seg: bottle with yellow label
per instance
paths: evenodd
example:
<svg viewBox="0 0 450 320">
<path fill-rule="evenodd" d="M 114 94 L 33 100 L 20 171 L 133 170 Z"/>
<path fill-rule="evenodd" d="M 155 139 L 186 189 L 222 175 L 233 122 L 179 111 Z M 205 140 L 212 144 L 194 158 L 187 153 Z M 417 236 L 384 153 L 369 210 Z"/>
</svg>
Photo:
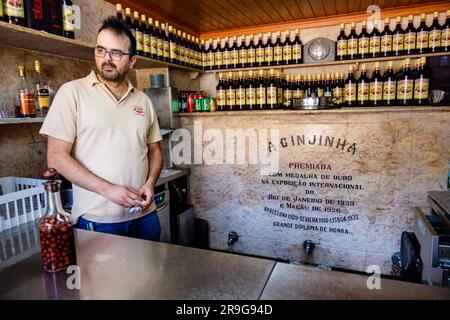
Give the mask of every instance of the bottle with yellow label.
<svg viewBox="0 0 450 320">
<path fill-rule="evenodd" d="M 214 52 L 214 59 L 215 63 L 214 65 L 214 69 L 218 70 L 223 68 L 223 51 L 220 38 L 219 37 L 216 41 L 216 46 Z"/>
<path fill-rule="evenodd" d="M 347 56 L 350 60 L 359 58 L 358 57 L 358 37 L 355 30 L 355 24 L 353 21 L 351 24 L 351 31 L 347 38 Z"/>
<path fill-rule="evenodd" d="M 417 29 L 416 48 L 416 53 L 420 54 L 429 52 L 429 33 L 430 29 L 426 24 L 426 16 L 425 14 L 421 14 L 421 21 L 420 25 Z"/>
<path fill-rule="evenodd" d="M 414 81 L 411 72 L 411 63 L 410 59 L 405 59 L 403 64 L 403 68 L 399 75 L 397 79 L 397 104 L 402 106 L 407 105 L 412 105 L 413 99 Z"/>
<path fill-rule="evenodd" d="M 248 67 L 248 53 L 246 43 L 246 39 L 245 35 L 242 35 L 241 38 L 241 44 L 239 47 L 239 67 L 243 68 Z"/>
<path fill-rule="evenodd" d="M 234 111 L 236 107 L 236 92 L 234 82 L 233 73 L 229 71 L 228 76 L 228 84 L 226 90 L 226 100 L 227 110 L 232 111 Z"/>
<path fill-rule="evenodd" d="M 357 57 L 361 59 L 368 58 L 369 56 L 369 35 L 367 31 L 366 21 L 362 21 L 362 27 L 361 32 L 358 37 L 358 53 Z"/>
<path fill-rule="evenodd" d="M 75 21 L 75 17 L 72 0 L 62 0 L 62 8 L 63 30 L 63 36 L 69 38 L 74 39 Z M 8 8 L 12 8 L 9 6 L 16 6 L 16 12 L 23 12 L 24 10 L 23 0 L 14 1 L 4 1 L 5 11 L 5 15 L 9 14 Z"/>
<path fill-rule="evenodd" d="M 219 81 L 217 86 L 216 87 L 216 102 L 217 110 L 220 111 L 226 111 L 227 106 L 226 91 L 226 86 L 225 88 L 223 73 L 219 73 Z"/>
<path fill-rule="evenodd" d="M 384 57 L 386 57 L 392 55 L 392 51 L 393 33 L 390 29 L 389 21 L 389 17 L 384 20 L 385 26 L 383 31 L 381 34 L 381 51 L 380 55 Z"/>
<path fill-rule="evenodd" d="M 272 110 L 278 108 L 278 91 L 277 93 L 278 86 L 275 78 L 275 74 L 274 69 L 270 69 L 269 74 L 269 80 L 267 84 L 266 90 L 267 98 L 267 108 Z"/>
<path fill-rule="evenodd" d="M 369 57 L 376 58 L 374 57 L 379 57 L 381 53 L 381 34 L 378 29 L 379 25 L 378 24 L 378 20 L 374 20 L 373 25 L 374 25 L 369 37 Z"/>
<path fill-rule="evenodd" d="M 266 84 L 266 80 L 264 74 L 264 70 L 259 70 L 259 76 L 258 83 L 256 87 L 256 107 L 258 110 L 262 110 L 267 109 L 267 105 Z"/>
<path fill-rule="evenodd" d="M 417 67 L 417 71 L 414 78 L 414 103 L 417 105 L 424 105 L 428 103 L 429 93 L 429 89 L 430 75 L 427 68 L 426 63 L 426 58 L 422 56 L 419 60 L 419 62 Z"/>
<path fill-rule="evenodd" d="M 434 53 L 438 52 L 440 48 L 442 30 L 438 20 L 439 14 L 438 12 L 434 12 L 433 15 L 433 22 L 429 29 L 429 52 Z"/>
<path fill-rule="evenodd" d="M 441 43 L 440 50 L 446 52 L 450 51 L 450 10 L 447 10 L 446 15 L 446 20 L 442 28 Z"/>
<path fill-rule="evenodd" d="M 248 45 L 246 49 L 247 49 L 247 65 L 248 67 L 252 67 L 256 66 L 256 48 L 254 44 L 254 35 L 252 34 L 250 34 L 249 44 Z"/>
<path fill-rule="evenodd" d="M 395 77 L 393 62 L 389 60 L 388 65 L 388 70 L 384 73 L 383 78 L 383 105 L 387 106 L 391 106 L 395 104 L 396 102 L 396 75 Z"/>
<path fill-rule="evenodd" d="M 36 99 L 35 107 L 37 116 L 44 117 L 46 116 L 50 107 L 50 92 L 48 83 L 44 79 L 41 72 L 41 65 L 39 60 L 34 60 L 34 64 L 36 76 L 35 83 L 35 101 Z"/>
<path fill-rule="evenodd" d="M 407 55 L 416 53 L 417 33 L 417 29 L 414 27 L 413 22 L 413 15 L 409 15 L 408 18 L 408 25 L 404 32 L 404 54 L 408 54 Z"/>
<path fill-rule="evenodd" d="M 261 33 L 259 33 L 257 37 L 257 44 L 255 49 L 256 61 L 256 66 L 258 66 L 260 67 L 265 65 L 265 54 L 264 50 L 263 37 Z"/>
<path fill-rule="evenodd" d="M 144 47 L 143 34 L 140 23 L 139 15 L 138 11 L 134 11 L 134 26 L 136 42 L 136 54 L 141 56 L 144 55 Z"/>
<path fill-rule="evenodd" d="M 222 63 L 223 69 L 226 69 L 230 68 L 231 60 L 231 51 L 229 39 L 230 38 L 226 37 L 225 40 L 224 46 L 222 52 Z"/>
<path fill-rule="evenodd" d="M 362 64 L 361 69 L 361 73 L 357 83 L 357 101 L 356 105 L 362 107 L 368 106 L 369 102 L 370 83 L 370 79 L 367 76 L 367 69 L 365 64 Z"/>
<path fill-rule="evenodd" d="M 256 93 L 257 83 L 253 71 L 249 71 L 248 74 L 248 79 L 245 88 L 246 106 L 247 110 L 252 110 L 257 108 L 256 97 Z"/>
<path fill-rule="evenodd" d="M 156 44 L 157 58 L 158 60 L 162 60 L 164 59 L 163 46 L 162 36 L 161 34 L 159 21 L 155 21 L 155 30 Z"/>
<path fill-rule="evenodd" d="M 351 107 L 356 106 L 357 90 L 357 82 L 355 77 L 354 76 L 353 66 L 349 66 L 348 76 L 347 77 L 344 83 L 345 87 L 344 88 L 344 92 L 345 106 L 347 107 Z"/>
<path fill-rule="evenodd" d="M 274 53 L 274 47 L 272 41 L 272 34 L 270 33 L 267 34 L 267 40 L 264 48 L 265 64 L 263 65 L 269 66 L 273 65 Z"/>
<path fill-rule="evenodd" d="M 337 39 L 336 44 L 336 59 L 339 60 L 346 60 L 347 58 L 347 37 L 345 34 L 345 26 L 344 24 L 340 24 L 340 33 Z"/>
<path fill-rule="evenodd" d="M 237 79 L 235 88 L 236 94 L 235 92 L 236 98 L 236 110 L 245 110 L 246 108 L 246 99 L 245 92 L 246 90 L 244 82 L 244 76 L 242 71 L 239 71 L 238 74 L 238 79 Z"/>
<path fill-rule="evenodd" d="M 396 19 L 396 27 L 394 31 L 393 32 L 393 40 L 392 54 L 395 56 L 403 55 L 404 53 L 404 33 L 401 26 L 401 18 L 399 15 Z"/>
<path fill-rule="evenodd" d="M 237 45 L 237 39 L 235 36 L 233 39 L 233 44 L 230 50 L 230 67 L 233 68 L 238 68 L 239 66 L 239 49 Z"/>
<path fill-rule="evenodd" d="M 373 74 L 371 79 L 370 80 L 369 100 L 371 106 L 381 106 L 383 102 L 383 77 L 381 76 L 380 67 L 380 63 L 376 61 Z"/>
<path fill-rule="evenodd" d="M 279 32 L 276 32 L 276 40 L 273 46 L 273 64 L 276 65 L 281 65 L 283 62 L 283 45 L 281 41 L 281 32 L 277 31 Z"/>
<path fill-rule="evenodd" d="M 35 98 L 32 86 L 28 82 L 26 78 L 24 66 L 18 66 L 18 73 L 20 78 L 20 82 L 16 94 L 16 109 L 19 109 L 17 113 L 22 117 L 36 117 Z"/>
<path fill-rule="evenodd" d="M 303 63 L 303 46 L 300 37 L 300 33 L 299 29 L 295 29 L 295 37 L 293 42 L 292 43 L 292 57 L 291 64 L 299 64 Z"/>
<path fill-rule="evenodd" d="M 283 64 L 286 65 L 290 64 L 292 59 L 292 43 L 290 39 L 290 31 L 288 30 L 286 30 L 285 35 L 285 40 L 283 44 L 283 50 L 282 48 L 283 58 Z"/>
</svg>

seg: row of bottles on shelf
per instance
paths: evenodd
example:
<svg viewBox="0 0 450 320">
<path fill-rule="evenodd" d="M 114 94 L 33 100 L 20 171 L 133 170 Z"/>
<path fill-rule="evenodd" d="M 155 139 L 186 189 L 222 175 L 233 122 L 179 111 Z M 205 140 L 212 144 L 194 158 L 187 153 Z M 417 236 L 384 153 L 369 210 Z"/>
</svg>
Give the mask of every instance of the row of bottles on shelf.
<svg viewBox="0 0 450 320">
<path fill-rule="evenodd" d="M 344 72 L 332 74 L 318 75 L 298 75 L 283 74 L 281 70 L 270 69 L 268 73 L 264 70 L 232 73 L 219 73 L 219 82 L 216 88 L 217 95 L 216 99 L 217 111 L 260 110 L 287 109 L 292 108 L 293 100 L 308 97 L 328 97 L 332 100 L 334 105 L 339 107 L 411 105 L 412 104 L 423 105 L 428 103 L 430 74 L 426 64 L 426 57 L 416 59 L 414 69 L 411 70 L 411 59 L 405 59 L 395 73 L 393 61 L 388 62 L 388 69 L 382 76 L 379 62 L 375 63 L 375 67 L 372 78 L 367 77 L 367 68 L 363 63 L 360 77 L 356 79 L 354 73 L 353 66 L 350 66 L 348 76 L 344 79 Z"/>
<path fill-rule="evenodd" d="M 39 60 L 34 60 L 34 73 L 32 82 L 26 74 L 25 67 L 21 65 L 18 68 L 18 74 L 20 78 L 15 97 L 15 117 L 45 117 L 50 107 L 50 89 L 48 83 L 43 77 L 42 72 L 41 64 Z"/>
<path fill-rule="evenodd" d="M 125 8 L 125 15 L 123 11 L 121 4 L 116 4 L 117 17 L 124 19 L 126 23 L 132 32 L 136 39 L 136 54 L 146 57 L 194 68 L 202 69 L 202 52 L 200 42 L 198 38 L 177 29 L 167 23 L 160 24 L 158 20 L 153 21 L 153 18 L 148 18 L 144 15 L 139 15 L 139 11 L 134 11 L 132 17 L 130 8 Z"/>
<path fill-rule="evenodd" d="M 34 0 L 0 0 L 0 20 L 13 24 L 45 31 L 58 34 L 68 38 L 74 39 L 75 19 L 73 4 L 71 0 L 49 1 L 42 3 L 42 1 Z"/>
<path fill-rule="evenodd" d="M 252 33 L 248 38 L 243 34 L 240 38 L 240 44 L 238 45 L 237 37 L 213 40 L 209 39 L 203 51 L 203 70 L 213 70 L 233 68 L 259 67 L 266 66 L 274 66 L 294 64 L 299 64 L 303 62 L 302 53 L 302 44 L 299 33 L 299 29 L 296 29 L 294 39 L 291 38 L 291 30 L 285 31 L 285 39 L 281 42 L 281 32 L 275 32 L 276 38 L 274 42 L 272 38 L 273 33 L 267 33 L 265 43 L 263 34 L 257 34 L 256 39 Z"/>
<path fill-rule="evenodd" d="M 450 51 L 450 10 L 447 10 L 445 23 L 441 26 L 438 19 L 439 15 L 438 11 L 433 13 L 433 21 L 431 25 L 427 26 L 425 13 L 420 16 L 421 20 L 420 25 L 416 28 L 413 23 L 414 19 L 414 15 L 409 15 L 407 29 L 403 29 L 401 25 L 402 19 L 400 16 L 396 18 L 396 26 L 394 30 L 390 30 L 390 19 L 386 17 L 384 29 L 380 32 L 379 24 L 377 20 L 374 21 L 372 30 L 369 34 L 367 30 L 366 20 L 362 22 L 362 28 L 360 33 L 356 34 L 354 21 L 351 24 L 351 31 L 347 36 L 345 33 L 345 28 L 344 24 L 339 25 L 341 30 L 336 43 L 336 60 L 345 60 L 405 55 L 413 54 L 432 53 L 446 51 Z"/>
</svg>

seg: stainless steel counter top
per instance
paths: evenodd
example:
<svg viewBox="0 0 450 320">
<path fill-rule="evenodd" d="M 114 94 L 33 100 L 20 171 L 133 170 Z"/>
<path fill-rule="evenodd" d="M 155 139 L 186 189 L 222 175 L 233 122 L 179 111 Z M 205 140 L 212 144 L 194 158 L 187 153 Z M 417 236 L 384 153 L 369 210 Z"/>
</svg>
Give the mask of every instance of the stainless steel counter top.
<svg viewBox="0 0 450 320">
<path fill-rule="evenodd" d="M 387 279 L 384 278 L 380 279 L 380 289 L 368 290 L 367 283 L 368 276 L 320 269 L 297 265 L 281 263 L 277 263 L 261 296 L 261 299 L 274 300 L 283 300 L 318 299 L 322 300 L 329 299 L 350 300 L 369 299 L 373 300 L 378 299 L 414 300 L 429 299 L 450 299 L 450 289 Z"/>
<path fill-rule="evenodd" d="M 36 254 L 0 272 L 0 299 L 251 299 L 258 299 L 275 264 L 273 261 L 148 241 L 81 230 L 76 230 L 77 263 L 81 272 L 81 289 L 68 290 L 66 283 L 70 275 L 63 271 L 56 274 L 48 274 L 42 271 L 40 254 Z"/>
<path fill-rule="evenodd" d="M 77 264 L 80 268 L 80 290 L 68 288 L 66 283 L 71 275 L 63 271 L 53 274 L 47 274 L 42 269 L 40 253 L 36 253 L 25 259 L 2 269 L 0 263 L 0 299 L 175 299 L 186 300 L 221 299 L 272 300 L 285 299 L 289 300 L 306 299 L 450 299 L 450 289 L 385 279 L 381 278 L 381 290 L 369 290 L 366 285 L 368 276 L 276 262 L 269 260 L 142 240 L 76 229 Z"/>
</svg>

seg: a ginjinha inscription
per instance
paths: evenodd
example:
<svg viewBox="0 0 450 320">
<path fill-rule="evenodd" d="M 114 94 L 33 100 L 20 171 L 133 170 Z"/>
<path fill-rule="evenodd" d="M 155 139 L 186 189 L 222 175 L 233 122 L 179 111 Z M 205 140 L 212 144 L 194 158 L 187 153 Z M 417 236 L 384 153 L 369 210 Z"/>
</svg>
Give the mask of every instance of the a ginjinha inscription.
<svg viewBox="0 0 450 320">
<path fill-rule="evenodd" d="M 304 135 L 292 135 L 288 137 L 284 137 L 280 139 L 280 147 L 284 148 L 296 146 L 300 146 L 311 145 L 322 146 L 339 149 L 351 153 L 354 155 L 356 151 L 356 143 L 349 143 L 346 139 L 320 135 L 312 135 L 311 137 L 307 137 Z M 270 141 L 268 148 L 270 153 L 273 150 L 277 151 L 277 146 Z"/>
</svg>

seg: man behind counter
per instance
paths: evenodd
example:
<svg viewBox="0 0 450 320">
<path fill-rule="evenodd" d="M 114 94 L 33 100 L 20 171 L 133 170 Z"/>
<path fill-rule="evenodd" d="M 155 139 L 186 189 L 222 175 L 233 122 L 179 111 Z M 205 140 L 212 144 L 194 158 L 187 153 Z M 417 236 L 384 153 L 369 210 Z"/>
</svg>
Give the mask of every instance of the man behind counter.
<svg viewBox="0 0 450 320">
<path fill-rule="evenodd" d="M 163 165 L 163 157 L 159 143 L 162 139 L 156 115 L 150 100 L 145 94 L 132 86 L 127 76 L 136 63 L 136 57 L 134 53 L 136 42 L 131 32 L 123 21 L 115 17 L 105 19 L 98 33 L 95 50 L 95 58 L 98 75 L 93 70 L 87 77 L 65 83 L 58 91 L 39 133 L 48 137 L 48 164 L 73 183 L 74 202 L 72 210 L 72 219 L 78 228 L 158 241 L 161 229 L 153 198 L 155 185 Z M 138 212 L 130 213 L 130 207 L 142 207 Z"/>
</svg>

